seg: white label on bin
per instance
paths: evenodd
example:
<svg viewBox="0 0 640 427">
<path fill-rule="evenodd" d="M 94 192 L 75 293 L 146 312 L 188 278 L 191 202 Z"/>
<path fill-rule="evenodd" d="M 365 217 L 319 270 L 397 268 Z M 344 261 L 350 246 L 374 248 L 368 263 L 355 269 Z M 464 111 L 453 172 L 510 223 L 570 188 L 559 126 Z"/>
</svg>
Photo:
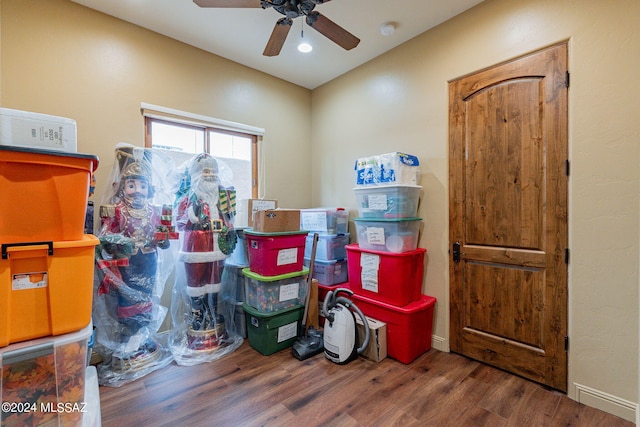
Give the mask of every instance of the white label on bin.
<svg viewBox="0 0 640 427">
<path fill-rule="evenodd" d="M 286 301 L 298 298 L 300 285 L 298 282 L 286 285 L 280 286 L 279 299 L 280 302 Z"/>
<path fill-rule="evenodd" d="M 366 231 L 367 243 L 374 245 L 385 245 L 385 229 L 381 227 L 368 227 Z"/>
<path fill-rule="evenodd" d="M 279 343 L 295 337 L 297 336 L 297 328 L 298 322 L 296 321 L 283 326 L 278 328 L 278 335 L 277 342 Z"/>
<path fill-rule="evenodd" d="M 276 202 L 272 200 L 267 200 L 253 199 L 252 206 L 252 213 L 254 213 L 260 210 L 276 209 Z"/>
<path fill-rule="evenodd" d="M 388 205 L 387 198 L 386 194 L 376 195 L 371 193 L 368 197 L 368 208 L 372 210 L 378 210 L 385 211 L 388 209 Z"/>
<path fill-rule="evenodd" d="M 363 253 L 362 252 L 360 261 L 361 271 L 361 281 L 363 290 L 365 290 L 377 293 L 379 292 L 378 274 L 380 262 L 380 255 Z"/>
<path fill-rule="evenodd" d="M 282 249 L 278 251 L 277 262 L 276 262 L 278 266 L 282 265 L 293 264 L 297 262 L 298 248 L 291 248 L 287 249 Z"/>
<path fill-rule="evenodd" d="M 18 274 L 14 274 L 12 277 L 12 290 L 15 291 L 31 289 L 44 288 L 48 286 L 48 272 L 32 272 L 34 273 Z"/>
<path fill-rule="evenodd" d="M 327 214 L 323 211 L 318 212 L 301 212 L 301 230 L 322 231 L 327 231 Z"/>
</svg>

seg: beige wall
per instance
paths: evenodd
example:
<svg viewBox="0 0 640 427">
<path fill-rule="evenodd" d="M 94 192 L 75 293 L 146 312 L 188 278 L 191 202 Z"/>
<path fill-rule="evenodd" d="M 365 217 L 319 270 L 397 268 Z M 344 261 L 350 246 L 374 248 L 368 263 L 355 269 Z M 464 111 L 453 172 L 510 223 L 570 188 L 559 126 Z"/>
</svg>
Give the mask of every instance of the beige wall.
<svg viewBox="0 0 640 427">
<path fill-rule="evenodd" d="M 266 197 L 280 199 L 283 206 L 294 207 L 341 205 L 355 209 L 353 163 L 358 157 L 398 150 L 420 156 L 424 194 L 420 209 L 425 225 L 420 244 L 428 249 L 428 263 L 423 292 L 437 297 L 434 346 L 448 350 L 448 212 L 447 81 L 474 71 L 563 40 L 569 40 L 571 80 L 570 97 L 570 158 L 573 166 L 570 181 L 570 314 L 569 395 L 586 403 L 631 418 L 638 398 L 638 287 L 640 179 L 639 113 L 640 85 L 636 70 L 640 69 L 640 3 L 636 0 L 488 0 L 458 17 L 312 92 L 63 0 L 1 0 L 0 106 L 74 117 L 78 122 L 79 151 L 99 155 L 98 189 L 111 169 L 113 145 L 121 141 L 143 145 L 143 127 L 139 109 L 142 101 L 264 128 Z"/>
<path fill-rule="evenodd" d="M 426 222 L 419 245 L 428 249 L 428 265 L 423 291 L 438 298 L 434 333 L 444 341 L 433 343 L 448 349 L 448 148 L 447 137 L 448 102 L 447 81 L 561 41 L 569 40 L 571 81 L 569 121 L 571 173 L 570 182 L 570 236 L 571 258 L 569 270 L 570 313 L 569 396 L 631 418 L 638 398 L 638 275 L 640 152 L 639 136 L 640 62 L 640 2 L 634 0 L 605 2 L 598 0 L 488 0 L 478 6 L 357 69 L 313 91 L 312 101 L 313 201 L 316 205 L 337 204 L 355 207 L 353 162 L 357 157 L 393 151 L 404 151 L 420 156 L 424 191 L 419 214 Z"/>
<path fill-rule="evenodd" d="M 143 146 L 143 122 L 140 110 L 141 102 L 149 103 L 258 127 L 267 130 L 263 141 L 264 167 L 267 178 L 261 195 L 280 200 L 282 207 L 304 207 L 310 205 L 310 91 L 100 13 L 66 0 L 2 0 L 1 106 L 75 118 L 78 128 L 78 152 L 97 154 L 101 161 L 97 176 L 98 186 L 94 200 L 100 201 L 102 187 L 113 165 L 113 148 L 119 141 Z"/>
</svg>

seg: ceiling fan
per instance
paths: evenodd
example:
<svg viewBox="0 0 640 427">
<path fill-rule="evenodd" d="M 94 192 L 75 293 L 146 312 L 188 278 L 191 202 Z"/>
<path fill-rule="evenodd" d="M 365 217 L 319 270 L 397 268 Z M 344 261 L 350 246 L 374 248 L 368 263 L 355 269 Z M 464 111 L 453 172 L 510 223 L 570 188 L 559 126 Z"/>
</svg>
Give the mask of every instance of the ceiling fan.
<svg viewBox="0 0 640 427">
<path fill-rule="evenodd" d="M 318 12 L 314 10 L 316 5 L 325 3 L 331 0 L 193 0 L 198 6 L 212 8 L 265 8 L 273 7 L 276 11 L 285 16 L 277 21 L 263 53 L 266 56 L 277 56 L 280 52 L 293 23 L 293 19 L 305 15 L 307 24 L 332 41 L 347 50 L 354 49 L 361 40 Z"/>
</svg>

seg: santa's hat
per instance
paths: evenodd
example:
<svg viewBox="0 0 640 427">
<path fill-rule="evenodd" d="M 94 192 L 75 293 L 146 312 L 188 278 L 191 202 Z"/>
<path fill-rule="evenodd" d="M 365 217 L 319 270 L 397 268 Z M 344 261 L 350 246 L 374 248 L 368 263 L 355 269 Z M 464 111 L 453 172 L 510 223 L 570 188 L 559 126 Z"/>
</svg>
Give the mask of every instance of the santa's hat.
<svg viewBox="0 0 640 427">
<path fill-rule="evenodd" d="M 189 172 L 192 178 L 199 177 L 202 173 L 204 169 L 209 169 L 213 170 L 214 175 L 218 176 L 218 165 L 216 160 L 210 154 L 206 153 L 201 153 L 194 158 L 191 163 L 189 168 Z"/>
</svg>

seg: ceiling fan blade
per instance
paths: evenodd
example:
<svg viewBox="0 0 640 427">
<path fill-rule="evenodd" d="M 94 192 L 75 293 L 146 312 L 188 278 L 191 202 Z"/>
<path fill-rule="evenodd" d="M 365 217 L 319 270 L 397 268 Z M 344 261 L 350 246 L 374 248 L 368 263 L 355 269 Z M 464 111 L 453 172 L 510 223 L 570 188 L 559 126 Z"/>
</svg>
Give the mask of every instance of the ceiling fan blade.
<svg viewBox="0 0 640 427">
<path fill-rule="evenodd" d="M 263 53 L 264 56 L 277 56 L 280 52 L 282 48 L 293 23 L 292 19 L 284 17 L 280 19 L 276 22 L 275 26 L 269 39 Z"/>
<path fill-rule="evenodd" d="M 224 8 L 261 8 L 261 0 L 193 0 L 197 5 L 201 7 Z"/>
<path fill-rule="evenodd" d="M 307 24 L 343 48 L 347 50 L 353 49 L 359 44 L 360 40 L 352 34 L 315 10 L 314 12 L 309 13 L 306 20 Z"/>
</svg>

